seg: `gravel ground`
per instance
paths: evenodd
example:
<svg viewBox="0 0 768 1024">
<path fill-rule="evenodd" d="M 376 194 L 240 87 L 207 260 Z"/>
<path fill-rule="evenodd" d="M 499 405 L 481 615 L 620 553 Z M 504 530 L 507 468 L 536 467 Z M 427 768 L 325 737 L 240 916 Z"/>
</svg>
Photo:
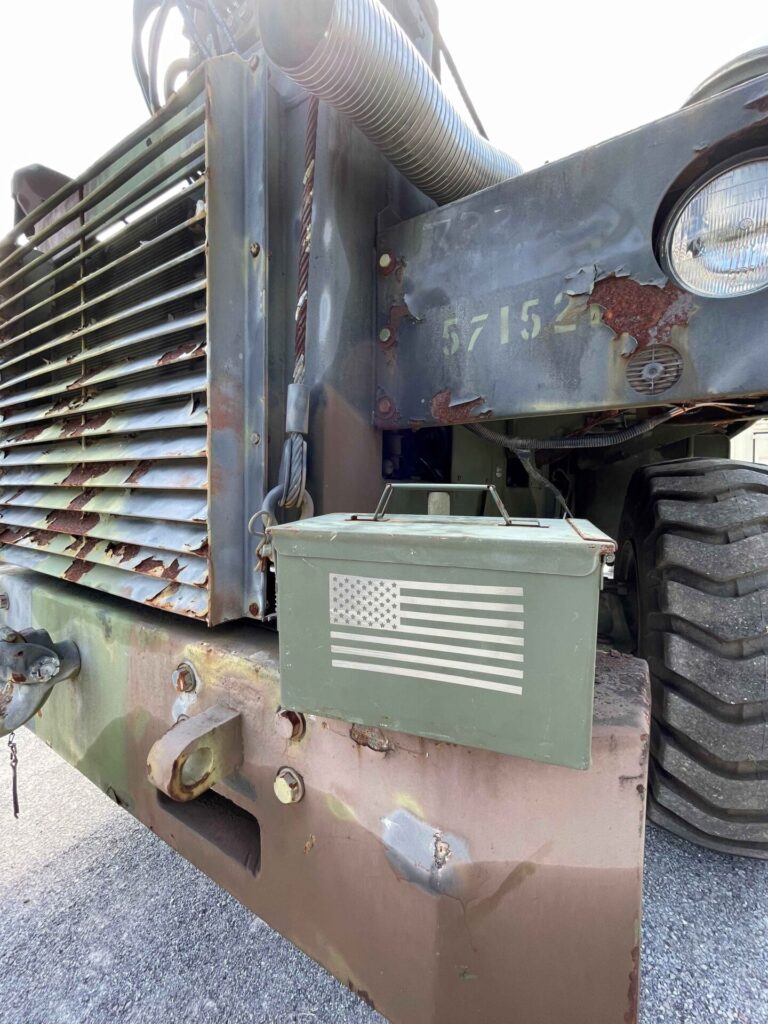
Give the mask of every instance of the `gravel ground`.
<svg viewBox="0 0 768 1024">
<path fill-rule="evenodd" d="M 0 763 L 0 1024 L 148 1024 L 156 1021 L 171 1024 L 382 1024 L 380 1017 L 131 818 L 24 729 L 19 737 L 22 817 L 14 823 L 10 808 L 9 769 Z M 768 1024 L 768 864 L 702 851 L 650 826 L 648 831 L 641 1024 Z"/>
</svg>

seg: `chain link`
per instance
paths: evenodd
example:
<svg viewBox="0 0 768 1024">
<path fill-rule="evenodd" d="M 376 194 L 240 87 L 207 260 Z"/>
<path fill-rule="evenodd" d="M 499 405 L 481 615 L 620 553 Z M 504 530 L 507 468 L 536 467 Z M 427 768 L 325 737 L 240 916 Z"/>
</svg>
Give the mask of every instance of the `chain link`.
<svg viewBox="0 0 768 1024">
<path fill-rule="evenodd" d="M 12 777 L 12 801 L 14 818 L 19 819 L 18 780 L 18 754 L 15 739 L 15 733 L 11 732 L 8 737 L 8 746 L 10 754 L 10 762 Z"/>
</svg>

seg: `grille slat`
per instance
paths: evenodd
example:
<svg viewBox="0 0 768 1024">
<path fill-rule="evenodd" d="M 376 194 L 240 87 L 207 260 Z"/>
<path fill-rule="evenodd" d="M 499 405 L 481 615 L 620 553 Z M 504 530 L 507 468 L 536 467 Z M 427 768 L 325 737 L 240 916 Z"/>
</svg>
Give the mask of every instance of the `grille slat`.
<svg viewBox="0 0 768 1024">
<path fill-rule="evenodd" d="M 55 532 L 83 538 L 94 538 L 118 544 L 144 545 L 171 553 L 207 555 L 207 530 L 201 525 L 170 524 L 160 521 L 147 521 L 79 512 L 70 510 L 49 512 L 35 509 L 16 507 L 3 512 L 2 528 L 10 527 Z M 7 554 L 4 549 L 3 556 L 6 561 L 11 561 Z"/>
<path fill-rule="evenodd" d="M 168 552 L 136 545 L 118 544 L 99 541 L 91 537 L 72 537 L 68 535 L 49 531 L 8 528 L 0 533 L 0 543 L 12 543 L 22 548 L 66 557 L 70 560 L 85 560 L 103 565 L 139 573 L 158 579 L 173 580 L 203 588 L 207 585 L 208 571 L 206 558 L 189 553 L 170 556 Z"/>
<path fill-rule="evenodd" d="M 53 487 L 61 488 L 68 487 L 130 488 L 140 490 L 180 490 L 203 491 L 207 489 L 207 469 L 204 459 L 194 463 L 173 459 L 168 466 L 160 463 L 148 464 L 142 461 L 130 463 L 100 462 L 92 459 L 85 462 L 73 462 L 56 465 L 35 466 L 25 465 L 15 469 L 8 469 L 4 464 L 2 482 L 9 487 L 26 488 Z"/>
<path fill-rule="evenodd" d="M 12 466 L 45 464 L 49 465 L 64 464 L 69 465 L 90 462 L 162 460 L 186 460 L 206 457 L 206 439 L 205 432 L 178 434 L 164 433 L 158 437 L 153 430 L 152 436 L 141 435 L 137 436 L 88 439 L 71 442 L 60 442 L 54 446 L 20 445 L 7 451 L 2 461 L 3 474 Z"/>
<path fill-rule="evenodd" d="M 205 589 L 96 563 L 86 559 L 79 559 L 13 546 L 14 558 L 13 564 L 59 577 L 74 583 L 79 583 L 174 613 L 204 618 L 207 611 L 207 593 Z"/>
<path fill-rule="evenodd" d="M 208 518 L 205 497 L 192 497 L 179 492 L 139 493 L 135 491 L 100 489 L 94 486 L 81 488 L 63 487 L 50 487 L 0 488 L 0 505 L 29 507 L 50 510 L 74 510 L 87 513 L 112 514 L 135 518 L 162 520 L 169 522 L 191 522 L 204 524 Z"/>
<path fill-rule="evenodd" d="M 167 380 L 132 382 L 125 386 L 91 395 L 81 393 L 53 406 L 15 411 L 5 416 L 2 422 L 6 428 L 23 424 L 40 424 L 40 430 L 45 429 L 45 422 L 52 419 L 59 420 L 74 413 L 82 416 L 83 433 L 87 434 L 91 429 L 95 432 L 113 419 L 115 409 L 139 405 L 154 399 L 171 398 L 205 392 L 207 387 L 207 379 L 204 371 L 175 375 Z M 32 439 L 37 437 L 34 427 L 30 427 L 29 434 Z M 179 369 L 190 369 L 181 362 Z M 203 353 L 197 353 L 196 360 Z M 71 432 L 65 436 L 74 436 Z"/>
</svg>

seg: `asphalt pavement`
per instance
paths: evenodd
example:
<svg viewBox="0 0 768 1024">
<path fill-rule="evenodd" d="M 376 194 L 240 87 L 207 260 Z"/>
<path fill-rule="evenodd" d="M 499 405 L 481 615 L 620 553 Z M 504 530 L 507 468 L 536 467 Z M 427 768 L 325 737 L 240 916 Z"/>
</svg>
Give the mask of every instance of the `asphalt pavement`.
<svg viewBox="0 0 768 1024">
<path fill-rule="evenodd" d="M 0 1024 L 287 1024 L 381 1024 L 383 1019 L 119 808 L 25 729 L 19 735 L 21 818 L 15 822 L 11 812 L 10 775 L 3 741 L 0 745 Z M 768 1024 L 768 864 L 701 850 L 649 825 L 647 843 L 641 1009 L 641 1024 Z"/>
</svg>

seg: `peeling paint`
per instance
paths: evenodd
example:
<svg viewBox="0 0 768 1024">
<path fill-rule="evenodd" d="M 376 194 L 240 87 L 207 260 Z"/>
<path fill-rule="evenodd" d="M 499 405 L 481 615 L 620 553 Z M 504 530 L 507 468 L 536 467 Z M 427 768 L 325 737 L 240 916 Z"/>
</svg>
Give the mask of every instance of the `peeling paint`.
<svg viewBox="0 0 768 1024">
<path fill-rule="evenodd" d="M 448 425 L 460 424 L 469 421 L 488 417 L 492 414 L 492 410 L 486 408 L 485 398 L 480 396 L 467 399 L 453 399 L 450 389 L 444 389 L 436 394 L 431 400 L 430 409 L 432 417 L 439 422 Z"/>
<path fill-rule="evenodd" d="M 687 326 L 690 319 L 696 311 L 692 296 L 668 281 L 663 287 L 647 284 L 641 284 L 631 278 L 612 275 L 596 282 L 591 294 L 591 301 L 602 308 L 602 322 L 612 330 L 619 339 L 633 338 L 637 343 L 634 349 L 625 344 L 623 354 L 630 355 L 650 345 L 669 344 L 674 328 Z"/>
<path fill-rule="evenodd" d="M 157 360 L 156 366 L 164 366 L 172 363 L 182 358 L 183 356 L 198 352 L 201 354 L 205 351 L 204 345 L 201 344 L 199 340 L 193 340 L 181 343 L 176 348 L 165 353 Z"/>
<path fill-rule="evenodd" d="M 66 571 L 63 578 L 71 582 L 80 582 L 81 578 L 93 569 L 95 566 L 91 563 L 76 559 Z"/>
<path fill-rule="evenodd" d="M 101 517 L 95 513 L 80 513 L 67 510 L 57 510 L 49 514 L 46 518 L 46 523 L 51 531 L 80 535 L 87 533 L 99 523 Z"/>
<path fill-rule="evenodd" d="M 112 467 L 110 463 L 85 463 L 74 467 L 66 477 L 61 481 L 60 486 L 82 486 L 90 480 L 107 473 Z"/>
</svg>

